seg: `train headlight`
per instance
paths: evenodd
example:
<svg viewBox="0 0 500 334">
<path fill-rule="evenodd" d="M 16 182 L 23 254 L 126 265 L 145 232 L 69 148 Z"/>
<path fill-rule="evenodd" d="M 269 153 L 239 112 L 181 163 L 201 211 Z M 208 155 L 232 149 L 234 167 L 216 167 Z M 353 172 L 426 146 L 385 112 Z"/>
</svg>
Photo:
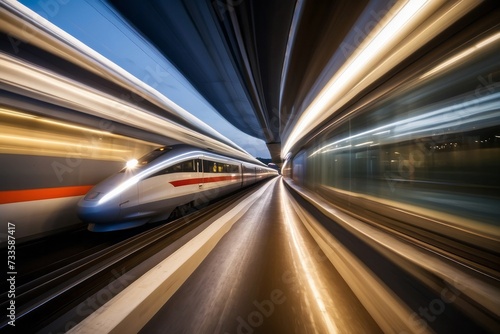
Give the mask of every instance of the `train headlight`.
<svg viewBox="0 0 500 334">
<path fill-rule="evenodd" d="M 138 165 L 138 161 L 137 159 L 133 159 L 128 161 L 127 160 L 126 167 L 128 169 L 129 169 L 133 168 Z"/>
</svg>

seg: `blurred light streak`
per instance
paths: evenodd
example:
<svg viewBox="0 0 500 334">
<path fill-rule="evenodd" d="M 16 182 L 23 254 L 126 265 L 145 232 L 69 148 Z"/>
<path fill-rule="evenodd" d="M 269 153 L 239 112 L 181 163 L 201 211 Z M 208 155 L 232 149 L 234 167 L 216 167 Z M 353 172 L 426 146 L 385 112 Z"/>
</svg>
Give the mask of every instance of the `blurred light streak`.
<svg viewBox="0 0 500 334">
<path fill-rule="evenodd" d="M 58 126 L 77 130 L 86 132 L 95 133 L 101 135 L 120 137 L 120 136 L 111 133 L 107 131 L 97 130 L 86 127 L 79 126 L 61 122 L 48 119 L 38 116 L 31 115 L 23 113 L 17 111 L 9 110 L 0 107 L 0 113 L 6 115 L 7 117 L 18 118 L 24 118 L 46 123 Z M 145 142 L 140 140 L 130 138 L 133 140 L 140 142 Z"/>
<path fill-rule="evenodd" d="M 367 134 L 369 134 L 379 130 L 391 126 L 389 125 L 383 125 L 373 129 L 354 135 L 338 140 L 332 143 L 328 144 L 313 152 L 310 156 L 313 156 L 322 151 L 328 147 L 335 145 L 342 142 L 351 140 L 351 139 L 363 136 Z M 378 135 L 385 133 L 389 133 L 391 131 L 389 130 L 385 131 L 384 131 L 376 133 Z"/>
<path fill-rule="evenodd" d="M 230 151 L 236 151 L 236 156 L 245 156 L 249 158 L 249 154 L 230 140 L 169 99 L 158 91 L 97 52 L 17 1 L 0 1 L 5 10 L 0 10 L 0 29 L 6 32 L 11 37 L 26 40 L 42 49 L 53 53 L 120 86 L 125 88 L 163 109 L 165 113 L 177 116 L 185 120 L 196 128 L 202 129 L 209 134 L 207 142 L 215 142 L 214 147 L 221 146 Z M 2 61 L 0 56 L 0 73 L 4 74 Z M 156 123 L 162 123 L 161 119 Z M 24 87 L 31 87 L 29 84 Z M 38 90 L 42 92 L 47 90 Z M 137 109 L 135 112 L 139 114 Z"/>
<path fill-rule="evenodd" d="M 283 151 L 285 154 L 289 152 L 294 144 L 306 133 L 308 129 L 318 117 L 339 94 L 357 77 L 364 71 L 370 70 L 367 66 L 371 60 L 392 42 L 395 40 L 403 26 L 409 22 L 413 16 L 423 8 L 429 2 L 420 0 L 410 0 L 396 13 L 389 20 L 376 35 L 367 40 L 363 49 L 348 60 L 342 70 L 331 79 L 324 90 L 302 114 L 283 147 Z"/>
<path fill-rule="evenodd" d="M 379 132 L 373 134 L 375 135 L 379 135 L 383 134 L 388 133 L 391 131 L 389 130 L 386 130 L 384 131 Z"/>
<path fill-rule="evenodd" d="M 338 150 L 340 150 L 352 147 L 352 145 L 345 145 L 347 146 L 337 147 L 333 148 L 325 151 L 321 153 L 323 153 L 330 152 Z M 313 155 L 309 156 L 310 157 Z"/>
<path fill-rule="evenodd" d="M 159 107 L 165 115 L 160 116 L 142 108 L 137 107 L 127 101 L 116 96 L 112 97 L 89 87 L 63 77 L 32 64 L 23 63 L 16 58 L 0 53 L 0 82 L 9 89 L 36 99 L 72 109 L 76 111 L 115 121 L 162 136 L 169 140 L 172 139 L 199 147 L 209 148 L 234 157 L 257 163 L 259 161 L 232 141 L 215 130 L 173 102 L 154 88 L 143 82 L 36 13 L 16 1 L 1 2 L 0 19 L 0 29 L 13 38 L 25 40 L 78 66 L 94 73 L 122 87 Z M 168 119 L 170 115 L 175 115 L 190 124 L 189 129 Z M 58 92 L 50 95 L 46 92 Z"/>
<path fill-rule="evenodd" d="M 298 273 L 306 279 L 307 285 L 311 291 L 318 308 L 323 319 L 324 324 L 328 330 L 327 333 L 338 333 L 337 327 L 331 313 L 327 308 L 326 303 L 320 290 L 328 291 L 325 286 L 321 288 L 318 286 L 323 284 L 317 274 L 317 270 L 311 260 L 311 256 L 307 254 L 307 247 L 305 241 L 297 227 L 297 224 L 302 224 L 297 219 L 289 200 L 284 200 L 288 196 L 282 181 L 280 183 L 280 191 L 281 205 L 284 216 L 284 220 L 290 232 L 295 252 L 293 253 L 297 255 L 301 268 L 301 270 L 297 270 Z"/>
<path fill-rule="evenodd" d="M 17 141 L 26 142 L 39 143 L 43 143 L 48 145 L 59 146 L 63 148 L 71 147 L 86 148 L 94 150 L 100 150 L 114 152 L 131 152 L 128 150 L 114 149 L 106 148 L 102 148 L 97 146 L 91 145 L 86 145 L 79 143 L 70 143 L 64 140 L 58 141 L 60 140 L 53 140 L 37 138 L 30 137 L 18 135 L 6 135 L 0 134 L 0 139 L 3 139 L 2 145 L 10 144 L 8 140 L 12 140 L 14 144 L 18 144 Z"/>
<path fill-rule="evenodd" d="M 372 142 L 374 141 L 370 141 L 366 142 L 354 145 L 357 147 L 366 145 L 374 143 Z"/>
<path fill-rule="evenodd" d="M 498 124 L 500 113 L 498 110 L 500 98 L 500 93 L 496 93 L 469 101 L 458 103 L 425 113 L 416 117 L 412 117 L 402 121 L 396 122 L 391 126 L 397 126 L 396 131 L 400 133 L 393 136 L 394 138 L 427 131 L 446 130 L 450 133 L 453 132 L 450 128 L 476 123 L 484 123 L 490 126 Z M 492 122 L 495 118 L 497 122 Z M 462 113 L 466 110 L 466 114 Z"/>
<path fill-rule="evenodd" d="M 298 29 L 300 20 L 302 16 L 303 10 L 305 6 L 305 1 L 301 0 L 297 0 L 295 6 L 294 12 L 290 26 L 289 32 L 286 49 L 284 57 L 284 61 L 281 76 L 279 101 L 280 105 L 279 108 L 281 111 L 281 104 L 283 93 L 285 88 L 285 84 L 288 73 L 289 66 L 292 49 L 295 43 L 295 38 L 297 34 Z"/>
<path fill-rule="evenodd" d="M 9 110 L 0 107 L 0 114 L 3 114 L 8 116 L 9 117 L 13 117 L 31 119 L 37 119 L 38 117 L 36 116 L 23 113 L 11 110 Z"/>
<path fill-rule="evenodd" d="M 486 125 L 491 126 L 500 124 L 500 112 L 498 108 L 500 100 L 500 93 L 496 93 L 478 98 L 465 101 L 460 97 L 447 101 L 447 105 L 437 109 L 432 109 L 436 106 L 427 106 L 415 111 L 418 115 L 393 122 L 338 140 L 323 146 L 312 153 L 309 158 L 319 153 L 325 153 L 349 147 L 350 145 L 326 150 L 331 146 L 357 138 L 362 139 L 368 139 L 370 135 L 378 135 L 379 144 L 387 144 L 399 137 L 413 135 L 419 133 L 441 130 L 450 133 L 454 132 L 454 128 L 460 126 L 460 131 L 463 131 L 466 125 L 473 128 L 473 126 Z M 367 141 L 353 146 L 361 146 L 370 143 L 374 141 Z M 388 127 L 392 129 L 379 132 L 380 129 Z"/>
<path fill-rule="evenodd" d="M 137 154 L 142 155 L 144 150 L 150 150 L 159 145 L 146 141 L 91 128 L 54 120 L 45 117 L 5 108 L 0 108 L 0 153 L 56 156 L 60 157 L 83 158 L 117 161 L 122 161 L 128 157 L 132 157 Z"/>
<path fill-rule="evenodd" d="M 443 70 L 472 54 L 484 47 L 499 40 L 500 38 L 500 31 L 495 34 L 490 36 L 479 42 L 475 45 L 463 51 L 443 62 L 434 68 L 422 75 L 419 79 L 423 79 Z"/>
<path fill-rule="evenodd" d="M 22 62 L 15 58 L 0 53 L 0 71 L 2 75 L 0 81 L 10 86 L 22 89 L 29 87 L 29 91 L 25 91 L 27 96 L 101 118 L 127 125 L 189 144 L 200 147 L 210 147 L 226 154 L 250 161 L 258 161 L 236 145 L 228 145 L 228 140 L 222 141 L 176 123 L 164 117 L 159 116 L 118 97 L 107 94 L 84 85 L 76 81 L 58 75 L 50 71 L 28 63 Z M 47 92 L 58 92 L 57 96 Z"/>
</svg>

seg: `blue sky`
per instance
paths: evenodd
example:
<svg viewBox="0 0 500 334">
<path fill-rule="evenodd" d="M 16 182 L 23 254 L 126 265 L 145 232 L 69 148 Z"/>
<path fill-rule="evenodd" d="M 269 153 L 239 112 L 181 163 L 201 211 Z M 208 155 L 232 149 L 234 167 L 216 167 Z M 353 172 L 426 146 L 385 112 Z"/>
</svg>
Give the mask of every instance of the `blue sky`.
<svg viewBox="0 0 500 334">
<path fill-rule="evenodd" d="M 234 127 L 218 114 L 215 110 L 168 61 L 153 47 L 137 33 L 105 2 L 97 0 L 71 0 L 61 1 L 21 0 L 20 2 L 26 6 L 126 70 L 162 93 L 174 102 L 231 140 L 251 154 L 257 157 L 269 158 L 270 156 L 264 141 L 247 135 Z"/>
</svg>

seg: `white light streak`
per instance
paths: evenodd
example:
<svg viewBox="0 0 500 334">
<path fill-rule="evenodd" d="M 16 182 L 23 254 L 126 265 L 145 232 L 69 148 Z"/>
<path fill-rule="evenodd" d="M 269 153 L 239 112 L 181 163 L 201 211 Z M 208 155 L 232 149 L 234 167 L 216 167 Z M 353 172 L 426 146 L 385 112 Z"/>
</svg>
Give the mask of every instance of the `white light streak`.
<svg viewBox="0 0 500 334">
<path fill-rule="evenodd" d="M 373 145 L 386 144 L 399 137 L 428 132 L 435 130 L 442 130 L 450 128 L 483 122 L 489 122 L 491 126 L 498 125 L 499 112 L 497 111 L 500 98 L 500 93 L 494 93 L 469 101 L 457 103 L 450 101 L 451 104 L 437 109 L 432 109 L 428 107 L 423 108 L 418 115 L 400 120 L 384 125 L 350 136 L 340 139 L 321 147 L 308 156 L 311 157 L 319 153 L 324 153 L 346 148 L 352 145 L 330 148 L 343 142 L 348 142 L 353 139 L 365 136 L 369 139 L 373 135 L 386 135 L 377 138 L 378 143 Z M 368 141 L 354 146 L 360 146 L 370 143 L 374 141 Z M 379 131 L 384 128 L 391 128 L 392 130 Z M 467 110 L 467 117 L 464 116 L 463 110 Z M 459 97 L 457 101 L 463 101 Z"/>
<path fill-rule="evenodd" d="M 354 84 L 353 82 L 363 71 L 367 71 L 369 63 L 398 36 L 401 29 L 414 15 L 426 5 L 428 1 L 418 0 L 409 0 L 394 16 L 372 39 L 368 41 L 362 51 L 346 62 L 347 66 L 332 78 L 323 93 L 304 111 L 283 147 L 283 152 L 289 152 L 294 144 L 305 134 L 309 131 L 320 115 L 325 113 L 332 100 L 334 100 L 348 87 Z"/>
<path fill-rule="evenodd" d="M 322 152 L 320 153 L 326 153 L 334 151 L 341 150 L 351 147 L 353 146 L 351 145 L 345 145 L 347 146 L 337 147 L 333 148 Z"/>
<path fill-rule="evenodd" d="M 370 141 L 366 142 L 354 145 L 357 147 L 366 145 L 374 143 L 372 142 L 374 141 Z"/>
<path fill-rule="evenodd" d="M 387 133 L 390 133 L 390 130 L 387 130 L 379 132 L 372 134 L 375 135 L 379 135 Z"/>
<path fill-rule="evenodd" d="M 313 266 L 310 259 L 312 257 L 307 254 L 305 242 L 297 228 L 296 224 L 301 224 L 297 220 L 296 216 L 288 200 L 285 200 L 287 194 L 282 182 L 280 182 L 281 204 L 286 224 L 290 232 L 295 252 L 298 258 L 298 261 L 301 267 L 300 273 L 304 274 L 308 286 L 313 296 L 313 301 L 316 302 L 317 306 L 322 317 L 328 333 L 338 333 L 338 330 L 327 308 L 325 299 L 319 286 L 322 282 L 317 276 L 312 274 L 317 272 Z"/>
</svg>

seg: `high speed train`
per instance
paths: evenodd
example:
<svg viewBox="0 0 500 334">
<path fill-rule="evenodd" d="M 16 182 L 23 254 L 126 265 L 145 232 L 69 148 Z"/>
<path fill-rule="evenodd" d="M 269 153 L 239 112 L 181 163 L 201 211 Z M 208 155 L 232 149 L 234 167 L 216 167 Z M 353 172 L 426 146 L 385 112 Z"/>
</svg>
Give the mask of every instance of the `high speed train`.
<svg viewBox="0 0 500 334">
<path fill-rule="evenodd" d="M 169 218 L 173 211 L 179 208 L 199 205 L 211 200 L 278 174 L 276 170 L 268 167 L 231 158 L 187 145 L 175 145 L 156 149 L 137 160 L 129 161 L 125 168 L 93 187 L 78 203 L 78 215 L 81 220 L 89 224 L 88 229 L 95 232 L 111 231 L 131 228 L 150 222 L 156 222 Z"/>
</svg>

